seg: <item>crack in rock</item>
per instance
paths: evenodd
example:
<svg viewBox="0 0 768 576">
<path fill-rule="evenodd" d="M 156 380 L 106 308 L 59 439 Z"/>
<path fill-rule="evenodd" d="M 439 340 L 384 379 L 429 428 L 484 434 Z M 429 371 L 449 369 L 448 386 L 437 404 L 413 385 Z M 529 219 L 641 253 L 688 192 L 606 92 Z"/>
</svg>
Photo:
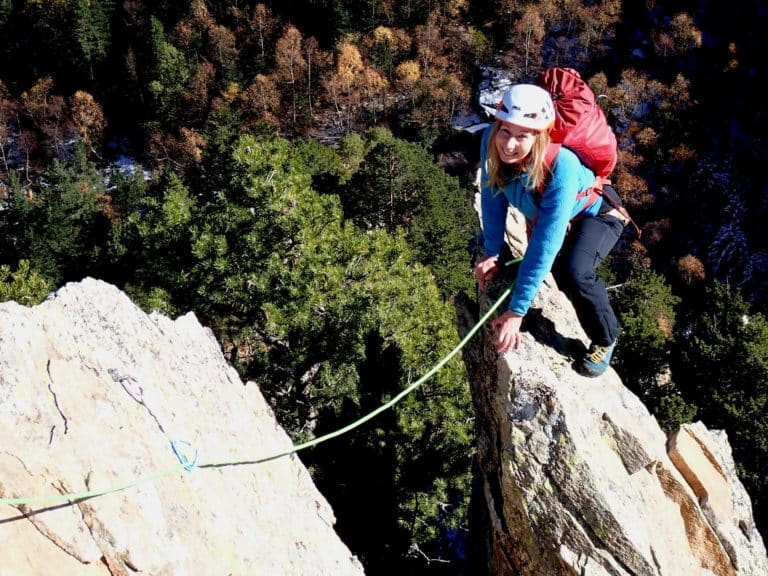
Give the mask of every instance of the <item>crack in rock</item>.
<svg viewBox="0 0 768 576">
<path fill-rule="evenodd" d="M 138 380 L 134 376 L 120 372 L 114 368 L 109 368 L 108 372 L 114 381 L 119 383 L 129 396 L 139 404 L 144 407 L 147 412 L 155 422 L 162 433 L 168 436 L 158 418 L 145 402 L 144 397 L 144 391 Z"/>
<path fill-rule="evenodd" d="M 51 374 L 51 360 L 49 359 L 47 363 L 46 368 L 50 381 L 47 387 L 53 398 L 54 404 L 58 412 L 64 423 L 64 434 L 67 434 L 68 430 L 68 421 L 61 408 L 59 404 L 57 396 L 52 386 L 53 382 L 53 378 Z M 49 441 L 49 444 L 53 441 L 53 430 L 55 426 L 51 429 Z"/>
</svg>

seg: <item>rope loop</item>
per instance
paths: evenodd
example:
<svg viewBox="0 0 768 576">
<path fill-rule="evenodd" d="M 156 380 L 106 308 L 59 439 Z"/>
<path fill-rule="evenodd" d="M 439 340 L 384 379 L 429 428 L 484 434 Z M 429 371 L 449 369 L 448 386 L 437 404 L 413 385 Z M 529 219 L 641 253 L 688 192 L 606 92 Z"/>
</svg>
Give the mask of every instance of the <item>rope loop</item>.
<svg viewBox="0 0 768 576">
<path fill-rule="evenodd" d="M 179 461 L 186 471 L 190 471 L 196 467 L 198 460 L 198 451 L 195 447 L 194 454 L 194 459 L 190 462 L 187 456 L 179 446 L 182 445 L 190 448 L 192 447 L 191 443 L 183 440 L 173 441 L 171 443 L 173 451 Z"/>
</svg>

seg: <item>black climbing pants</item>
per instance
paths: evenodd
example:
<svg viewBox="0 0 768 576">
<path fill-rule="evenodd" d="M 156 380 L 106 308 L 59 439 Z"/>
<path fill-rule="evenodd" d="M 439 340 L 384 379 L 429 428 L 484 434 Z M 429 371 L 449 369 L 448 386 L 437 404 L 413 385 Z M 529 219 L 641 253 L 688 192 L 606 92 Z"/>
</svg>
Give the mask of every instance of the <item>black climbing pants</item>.
<svg viewBox="0 0 768 576">
<path fill-rule="evenodd" d="M 617 218 L 603 214 L 593 217 L 588 217 L 574 221 L 553 267 L 552 271 L 559 288 L 566 294 L 573 304 L 579 321 L 592 343 L 599 345 L 608 345 L 617 338 L 619 331 L 619 323 L 609 301 L 605 283 L 596 275 L 596 270 L 621 236 L 624 226 Z"/>
</svg>

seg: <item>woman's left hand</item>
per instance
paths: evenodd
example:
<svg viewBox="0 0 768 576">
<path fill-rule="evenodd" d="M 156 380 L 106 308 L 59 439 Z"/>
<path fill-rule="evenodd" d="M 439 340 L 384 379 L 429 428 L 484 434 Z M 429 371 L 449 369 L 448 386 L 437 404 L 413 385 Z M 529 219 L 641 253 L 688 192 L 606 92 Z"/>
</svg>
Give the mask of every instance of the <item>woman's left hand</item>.
<svg viewBox="0 0 768 576">
<path fill-rule="evenodd" d="M 496 334 L 494 344 L 498 352 L 503 354 L 511 349 L 519 350 L 522 340 L 522 336 L 520 332 L 523 316 L 509 310 L 492 321 L 491 326 Z"/>
</svg>

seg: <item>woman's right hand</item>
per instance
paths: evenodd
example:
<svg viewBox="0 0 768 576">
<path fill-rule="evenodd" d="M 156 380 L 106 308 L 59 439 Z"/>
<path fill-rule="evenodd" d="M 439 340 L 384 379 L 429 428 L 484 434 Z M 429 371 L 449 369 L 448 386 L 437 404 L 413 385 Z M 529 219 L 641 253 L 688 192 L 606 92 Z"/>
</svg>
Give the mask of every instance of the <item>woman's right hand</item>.
<svg viewBox="0 0 768 576">
<path fill-rule="evenodd" d="M 520 314 L 508 310 L 491 322 L 491 327 L 495 335 L 494 344 L 498 352 L 503 354 L 510 350 L 518 350 L 522 342 L 522 335 L 520 331 L 523 318 Z"/>
<path fill-rule="evenodd" d="M 498 272 L 498 257 L 494 256 L 490 256 L 478 261 L 474 268 L 475 274 L 480 290 L 484 291 L 485 283 L 495 277 Z"/>
</svg>

